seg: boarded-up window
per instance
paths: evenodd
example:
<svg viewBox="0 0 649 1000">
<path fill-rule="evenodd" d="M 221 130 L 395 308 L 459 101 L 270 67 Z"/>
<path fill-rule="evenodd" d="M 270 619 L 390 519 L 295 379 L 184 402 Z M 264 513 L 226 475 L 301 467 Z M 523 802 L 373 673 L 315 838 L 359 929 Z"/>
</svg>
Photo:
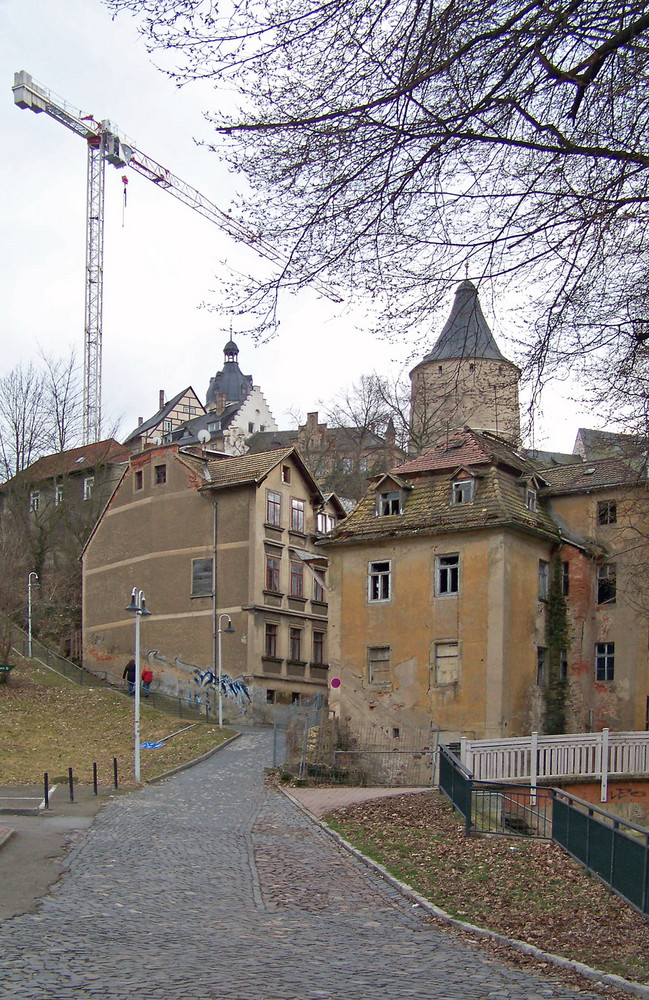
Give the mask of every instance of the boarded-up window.
<svg viewBox="0 0 649 1000">
<path fill-rule="evenodd" d="M 435 646 L 435 683 L 438 685 L 447 685 L 459 682 L 459 648 L 457 643 L 437 643 Z"/>
<path fill-rule="evenodd" d="M 200 558 L 192 560 L 192 596 L 202 595 L 203 596 L 212 594 L 212 558 Z"/>
<path fill-rule="evenodd" d="M 390 653 L 390 647 L 386 646 L 370 647 L 368 650 L 369 683 L 374 685 L 387 686 L 391 684 Z"/>
</svg>

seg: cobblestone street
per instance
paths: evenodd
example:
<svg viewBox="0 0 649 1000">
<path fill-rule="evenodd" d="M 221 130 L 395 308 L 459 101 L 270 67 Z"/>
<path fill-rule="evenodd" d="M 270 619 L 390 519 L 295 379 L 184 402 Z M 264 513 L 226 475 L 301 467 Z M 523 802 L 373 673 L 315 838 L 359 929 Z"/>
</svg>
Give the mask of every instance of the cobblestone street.
<svg viewBox="0 0 649 1000">
<path fill-rule="evenodd" d="M 110 801 L 69 856 L 66 874 L 36 912 L 5 920 L 0 927 L 1 1000 L 71 1000 L 75 998 L 194 1000 L 352 1000 L 426 998 L 444 1000 L 531 1000 L 588 997 L 555 981 L 508 968 L 450 933 L 427 925 L 396 891 L 340 848 L 290 801 L 263 783 L 263 769 L 271 759 L 271 733 L 252 730 L 204 762 L 161 783 Z"/>
</svg>

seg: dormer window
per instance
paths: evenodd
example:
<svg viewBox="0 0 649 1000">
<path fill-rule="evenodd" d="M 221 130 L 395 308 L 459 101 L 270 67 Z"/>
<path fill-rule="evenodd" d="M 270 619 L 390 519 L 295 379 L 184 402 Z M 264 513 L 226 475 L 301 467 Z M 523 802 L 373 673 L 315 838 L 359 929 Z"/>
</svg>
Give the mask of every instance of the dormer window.
<svg viewBox="0 0 649 1000">
<path fill-rule="evenodd" d="M 402 495 L 400 491 L 394 491 L 379 494 L 377 498 L 376 509 L 377 516 L 382 516 L 397 515 L 401 513 L 402 509 Z"/>
<path fill-rule="evenodd" d="M 536 490 L 532 488 L 527 488 L 526 493 L 526 508 L 532 512 L 538 511 L 537 496 Z"/>
<path fill-rule="evenodd" d="M 471 478 L 455 479 L 452 485 L 452 502 L 455 504 L 469 503 L 474 499 L 475 480 Z"/>
</svg>

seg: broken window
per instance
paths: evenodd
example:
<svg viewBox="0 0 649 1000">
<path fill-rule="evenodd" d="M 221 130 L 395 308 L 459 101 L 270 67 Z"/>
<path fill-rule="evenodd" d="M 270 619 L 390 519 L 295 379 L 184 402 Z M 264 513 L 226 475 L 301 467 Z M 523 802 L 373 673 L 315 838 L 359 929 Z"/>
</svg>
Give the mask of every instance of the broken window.
<svg viewBox="0 0 649 1000">
<path fill-rule="evenodd" d="M 398 491 L 391 491 L 393 492 L 382 493 L 377 496 L 376 512 L 377 516 L 382 516 L 397 515 L 401 513 L 401 493 Z"/>
<path fill-rule="evenodd" d="M 459 593 L 459 554 L 455 554 L 445 555 L 436 557 L 436 592 L 438 596 L 449 595 L 455 595 Z"/>
<path fill-rule="evenodd" d="M 391 564 L 389 560 L 388 561 L 370 562 L 368 568 L 368 601 L 373 602 L 389 601 L 391 594 Z"/>
<path fill-rule="evenodd" d="M 597 503 L 597 513 L 598 523 L 601 525 L 616 523 L 617 521 L 617 506 L 616 501 L 603 501 Z"/>
<path fill-rule="evenodd" d="M 538 599 L 541 601 L 547 601 L 549 594 L 549 563 L 545 560 L 539 560 L 538 573 Z"/>
<path fill-rule="evenodd" d="M 598 595 L 597 601 L 598 605 L 608 604 L 612 604 L 616 603 L 616 563 L 605 563 L 598 567 L 597 591 Z"/>
<path fill-rule="evenodd" d="M 452 503 L 457 504 L 464 503 L 468 503 L 472 501 L 474 496 L 474 489 L 475 481 L 471 478 L 455 480 L 452 485 Z"/>
<path fill-rule="evenodd" d="M 459 648 L 457 643 L 436 643 L 435 648 L 435 683 L 438 685 L 447 685 L 459 682 Z"/>
</svg>

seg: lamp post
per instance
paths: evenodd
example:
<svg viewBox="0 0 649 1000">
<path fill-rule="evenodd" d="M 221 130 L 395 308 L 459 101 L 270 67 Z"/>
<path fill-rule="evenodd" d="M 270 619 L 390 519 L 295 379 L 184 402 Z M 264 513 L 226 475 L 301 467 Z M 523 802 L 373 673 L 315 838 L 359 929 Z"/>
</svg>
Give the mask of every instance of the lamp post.
<svg viewBox="0 0 649 1000">
<path fill-rule="evenodd" d="M 28 658 L 32 658 L 32 578 L 34 579 L 35 585 L 38 585 L 39 578 L 37 572 L 30 572 L 28 576 Z"/>
<path fill-rule="evenodd" d="M 126 610 L 135 614 L 135 647 L 134 651 L 135 667 L 135 688 L 134 695 L 135 699 L 134 712 L 134 775 L 136 783 L 140 781 L 140 678 L 141 674 L 140 667 L 140 622 L 142 617 L 152 614 L 146 608 L 144 592 L 134 587 L 131 594 L 131 601 Z"/>
<path fill-rule="evenodd" d="M 230 616 L 226 613 L 222 613 L 218 618 L 218 628 L 217 633 L 218 643 L 217 647 L 218 657 L 218 712 L 218 722 L 219 728 L 222 728 L 222 689 L 221 685 L 222 671 L 221 638 L 222 631 L 229 633 L 234 633 Z M 222 629 L 221 623 L 223 618 L 227 618 L 228 624 L 226 628 Z"/>
</svg>

